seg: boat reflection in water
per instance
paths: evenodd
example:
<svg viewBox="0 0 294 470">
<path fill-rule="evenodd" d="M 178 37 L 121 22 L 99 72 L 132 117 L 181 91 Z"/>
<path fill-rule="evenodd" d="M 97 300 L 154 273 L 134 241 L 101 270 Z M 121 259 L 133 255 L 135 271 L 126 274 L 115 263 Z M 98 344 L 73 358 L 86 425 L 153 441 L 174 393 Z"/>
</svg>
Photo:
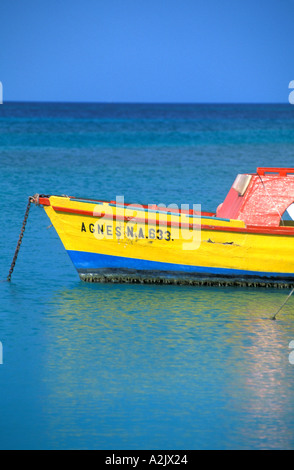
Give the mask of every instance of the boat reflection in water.
<svg viewBox="0 0 294 470">
<path fill-rule="evenodd" d="M 81 284 L 55 294 L 47 313 L 48 354 L 45 366 L 48 391 L 47 404 L 51 411 L 49 418 L 53 438 L 65 444 L 76 437 L 80 446 L 100 448 L 128 449 L 173 448 L 177 449 L 212 448 L 293 448 L 294 443 L 292 419 L 294 406 L 293 387 L 293 366 L 287 367 L 289 340 L 292 332 L 288 306 L 283 313 L 283 321 L 273 322 L 269 320 L 275 305 L 279 305 L 283 294 L 279 291 L 269 289 L 263 290 L 154 285 Z"/>
</svg>

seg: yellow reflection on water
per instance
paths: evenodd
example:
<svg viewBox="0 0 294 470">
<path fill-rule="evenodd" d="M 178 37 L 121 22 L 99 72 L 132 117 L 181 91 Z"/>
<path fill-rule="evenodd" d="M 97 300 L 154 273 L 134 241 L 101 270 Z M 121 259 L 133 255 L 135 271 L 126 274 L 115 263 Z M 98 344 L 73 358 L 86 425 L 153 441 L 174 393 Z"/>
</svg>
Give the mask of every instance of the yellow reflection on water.
<svg viewBox="0 0 294 470">
<path fill-rule="evenodd" d="M 81 439 L 84 433 L 93 437 L 104 446 L 110 438 L 124 447 L 134 441 L 134 428 L 138 439 L 143 438 L 153 447 L 151 432 L 164 444 L 162 429 L 165 423 L 167 432 L 177 413 L 184 420 L 172 439 L 181 446 L 195 435 L 195 447 L 200 434 L 211 433 L 205 420 L 206 416 L 220 415 L 216 425 L 224 431 L 219 437 L 220 447 L 292 447 L 293 433 L 285 415 L 293 408 L 293 371 L 288 361 L 289 338 L 294 339 L 294 321 L 291 317 L 291 304 L 287 307 L 280 321 L 274 322 L 269 319 L 285 297 L 280 292 L 269 290 L 199 288 L 192 287 L 106 284 L 108 285 L 93 285 L 81 283 L 55 293 L 48 310 L 46 381 L 48 389 L 48 401 L 52 410 L 50 421 L 53 434 L 65 439 L 68 433 Z M 152 412 L 155 403 L 160 422 Z M 182 412 L 173 408 L 172 403 L 176 403 Z"/>
</svg>

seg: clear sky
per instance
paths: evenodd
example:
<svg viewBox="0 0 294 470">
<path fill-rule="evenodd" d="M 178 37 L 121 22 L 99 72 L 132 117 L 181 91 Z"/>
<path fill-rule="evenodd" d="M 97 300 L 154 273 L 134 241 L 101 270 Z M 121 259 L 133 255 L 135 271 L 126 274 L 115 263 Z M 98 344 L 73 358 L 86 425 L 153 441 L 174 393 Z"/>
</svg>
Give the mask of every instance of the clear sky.
<svg viewBox="0 0 294 470">
<path fill-rule="evenodd" d="M 288 84 L 294 77 L 294 0 L 0 0 L 0 80 L 3 84 L 3 100 L 119 102 L 287 102 L 289 93 Z"/>
</svg>

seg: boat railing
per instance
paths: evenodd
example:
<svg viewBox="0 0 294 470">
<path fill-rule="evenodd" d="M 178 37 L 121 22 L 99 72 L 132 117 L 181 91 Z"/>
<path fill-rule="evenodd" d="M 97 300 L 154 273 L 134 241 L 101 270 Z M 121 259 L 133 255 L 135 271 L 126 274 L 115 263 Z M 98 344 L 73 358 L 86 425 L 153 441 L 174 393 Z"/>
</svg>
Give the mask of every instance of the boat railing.
<svg viewBox="0 0 294 470">
<path fill-rule="evenodd" d="M 273 168 L 264 167 L 260 168 L 257 168 L 257 174 L 261 176 L 272 175 L 277 175 L 283 177 L 287 176 L 294 175 L 294 169 L 292 168 Z"/>
</svg>

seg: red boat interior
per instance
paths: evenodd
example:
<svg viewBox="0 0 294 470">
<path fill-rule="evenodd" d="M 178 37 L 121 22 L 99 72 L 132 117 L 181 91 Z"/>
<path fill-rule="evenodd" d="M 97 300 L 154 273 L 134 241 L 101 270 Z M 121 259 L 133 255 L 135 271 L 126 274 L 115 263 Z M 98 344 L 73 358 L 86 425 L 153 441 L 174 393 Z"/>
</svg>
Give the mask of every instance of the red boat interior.
<svg viewBox="0 0 294 470">
<path fill-rule="evenodd" d="M 238 175 L 225 200 L 217 209 L 216 216 L 231 219 L 243 220 L 247 226 L 259 226 L 274 227 L 294 225 L 293 220 L 285 220 L 284 215 L 294 202 L 294 168 L 257 168 L 256 174 L 246 174 Z"/>
</svg>

